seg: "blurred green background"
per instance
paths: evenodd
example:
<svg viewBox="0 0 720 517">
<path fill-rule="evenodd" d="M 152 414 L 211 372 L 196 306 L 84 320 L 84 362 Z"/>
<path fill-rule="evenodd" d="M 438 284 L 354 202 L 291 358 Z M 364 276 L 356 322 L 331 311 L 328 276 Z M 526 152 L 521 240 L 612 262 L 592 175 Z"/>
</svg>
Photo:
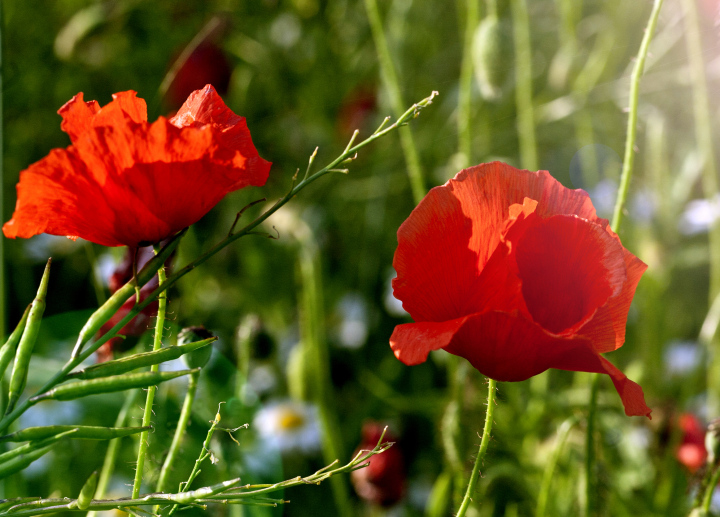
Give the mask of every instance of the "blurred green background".
<svg viewBox="0 0 720 517">
<path fill-rule="evenodd" d="M 350 460 L 368 418 L 388 423 L 405 460 L 406 496 L 389 510 L 376 507 L 353 494 L 348 476 L 338 483 L 296 488 L 284 494 L 292 503 L 276 510 L 213 508 L 213 515 L 406 515 L 450 515 L 454 497 L 436 480 L 448 467 L 441 429 L 449 417 L 460 419 L 460 464 L 469 472 L 484 417 L 485 381 L 473 370 L 462 387 L 463 411 L 447 412 L 447 354 L 435 352 L 425 364 L 409 368 L 395 359 L 387 343 L 394 326 L 409 320 L 390 293 L 396 230 L 415 205 L 398 134 L 391 134 L 362 151 L 347 175 L 326 176 L 306 189 L 264 227 L 280 239 L 247 236 L 202 265 L 170 291 L 168 344 L 183 326 L 204 325 L 221 338 L 201 379 L 199 400 L 174 484 L 186 477 L 220 401 L 229 427 L 253 422 L 254 414 L 288 400 L 317 400 L 318 377 L 336 425 L 335 444 L 341 461 Z M 232 110 L 246 118 L 258 151 L 273 164 L 267 186 L 232 193 L 189 231 L 174 262 L 181 266 L 226 235 L 236 212 L 251 201 L 281 197 L 317 145 L 320 167 L 342 152 L 354 128 L 366 138 L 393 109 L 363 0 L 157 1 L 3 0 L 4 222 L 11 217 L 19 172 L 54 148 L 70 145 L 55 111 L 78 92 L 105 105 L 114 92 L 132 89 L 148 102 L 149 120 L 174 112 L 191 88 L 213 81 Z M 697 339 L 709 308 L 708 228 L 720 215 L 720 198 L 700 180 L 717 158 L 706 154 L 702 142 L 716 142 L 720 81 L 718 3 L 712 0 L 666 0 L 641 84 L 636 169 L 621 235 L 624 245 L 649 265 L 629 315 L 627 343 L 608 358 L 644 388 L 654 419 L 626 418 L 611 384 L 604 378 L 600 395 L 602 448 L 598 461 L 603 515 L 686 515 L 697 478 L 676 460 L 677 447 L 686 440 L 677 418 L 689 412 L 705 423 L 719 415 L 706 412 L 706 350 Z M 438 90 L 441 96 L 410 125 L 426 187 L 442 184 L 464 166 L 499 159 L 516 166 L 549 170 L 564 186 L 588 189 L 601 216 L 611 216 L 624 147 L 630 72 L 652 4 L 647 1 L 527 0 L 527 25 L 516 7 L 526 2 L 498 0 L 492 63 L 477 48 L 472 70 L 469 110 L 458 106 L 468 3 L 384 0 L 378 6 L 405 108 Z M 535 515 L 538 493 L 562 421 L 586 415 L 589 376 L 551 370 L 524 383 L 501 384 L 493 438 L 472 512 L 484 516 Z M 124 251 L 40 235 L 24 242 L 5 240 L 7 323 L 12 329 L 33 297 L 48 255 L 54 260 L 46 313 L 29 382 L 36 386 L 65 361 L 82 322 L 107 294 L 103 281 Z M 196 487 L 239 475 L 248 481 L 268 482 L 312 472 L 324 464 L 317 428 L 314 446 L 283 453 L 266 444 L 252 428 L 235 434 L 242 446 L 219 434 L 212 448 L 220 463 L 206 466 Z M 4 495 L 74 496 L 103 459 L 105 443 L 76 441 L 4 482 Z M 584 438 L 582 421 L 570 430 L 553 476 L 546 515 L 577 515 L 583 506 L 582 469 Z M 82 401 L 35 408 L 21 426 L 46 422 L 112 425 L 123 398 L 99 396 Z M 151 442 L 148 479 L 156 475 L 182 403 L 184 380 L 161 387 Z M 111 489 L 113 497 L 129 495 L 134 451 L 128 438 Z M 301 343 L 321 343 L 330 371 L 313 371 Z M 458 117 L 469 119 L 470 154 L 459 145 Z M 708 102 L 695 104 L 701 84 L 707 86 Z M 178 57 L 182 65 L 172 83 L 168 75 Z M 478 1 L 479 21 L 487 17 L 488 5 Z M 530 109 L 519 98 L 531 86 Z M 528 152 L 528 127 L 537 142 Z M 247 219 L 260 213 L 262 204 L 248 210 Z M 527 66 L 521 59 L 524 44 L 529 50 Z M 700 53 L 691 44 L 699 36 Z"/>
</svg>

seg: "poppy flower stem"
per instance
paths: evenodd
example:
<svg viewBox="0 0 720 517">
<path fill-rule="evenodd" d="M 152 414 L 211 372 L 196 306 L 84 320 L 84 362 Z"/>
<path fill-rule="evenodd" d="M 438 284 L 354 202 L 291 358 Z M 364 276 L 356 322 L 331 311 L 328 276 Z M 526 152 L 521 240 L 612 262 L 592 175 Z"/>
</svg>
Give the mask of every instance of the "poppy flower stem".
<svg viewBox="0 0 720 517">
<path fill-rule="evenodd" d="M 148 431 L 143 431 L 140 436 L 135 476 L 132 493 L 132 497 L 135 498 L 139 497 L 144 468 L 144 464 L 148 446 Z M 164 289 L 158 296 L 158 309 L 153 347 L 153 351 L 159 351 L 162 347 L 162 340 L 164 328 L 167 298 L 167 294 Z M 142 423 L 143 427 L 151 425 L 152 412 L 152 408 L 157 387 L 151 386 L 147 388 L 147 394 Z M 159 286 L 162 286 L 166 281 L 164 265 L 157 270 Z M 155 364 L 150 367 L 150 372 L 157 372 L 159 369 L 159 364 Z M 155 249 L 157 256 L 160 250 Z"/>
<path fill-rule="evenodd" d="M 488 378 L 488 399 L 485 423 L 479 449 L 472 471 L 466 492 L 456 516 L 457 517 L 464 517 L 469 507 L 479 479 L 480 466 L 489 446 L 491 430 L 492 430 L 496 387 L 497 381 Z"/>
<path fill-rule="evenodd" d="M 57 373 L 40 389 L 33 396 L 41 395 L 63 381 L 70 372 L 116 334 L 130 321 L 162 293 L 191 271 L 236 240 L 250 233 L 289 201 L 303 189 L 348 159 L 354 157 L 358 151 L 376 140 L 405 125 L 418 116 L 423 109 L 430 105 L 439 92 L 433 91 L 430 96 L 411 106 L 392 125 L 385 127 L 390 118 L 385 119 L 378 129 L 368 138 L 348 148 L 328 165 L 293 186 L 287 194 L 281 198 L 270 208 L 244 227 L 216 244 L 208 251 L 170 276 L 142 301 L 138 303 L 118 323 L 85 349 L 83 347 L 115 313 L 134 291 L 134 284 L 130 282 L 114 293 L 103 306 L 94 313 L 82 329 L 71 358 L 61 370 Z M 177 246 L 187 229 L 179 233 L 163 248 L 162 252 L 151 260 L 138 274 L 138 282 L 142 285 L 148 282 Z M 0 433 L 4 430 L 30 407 L 31 403 L 26 399 L 0 421 Z"/>
<path fill-rule="evenodd" d="M 637 131 L 639 88 L 650 43 L 656 27 L 663 0 L 654 0 L 653 6 L 648 23 L 644 33 L 631 78 L 629 98 L 629 108 L 627 132 L 623 165 L 618 193 L 611 223 L 611 228 L 613 232 L 617 233 L 621 224 L 625 205 L 633 172 Z M 590 398 L 588 412 L 586 444 L 586 510 L 585 515 L 589 516 L 596 512 L 595 503 L 596 494 L 595 477 L 595 421 L 597 410 L 597 396 L 599 388 L 599 374 L 594 374 L 592 378 Z"/>
</svg>

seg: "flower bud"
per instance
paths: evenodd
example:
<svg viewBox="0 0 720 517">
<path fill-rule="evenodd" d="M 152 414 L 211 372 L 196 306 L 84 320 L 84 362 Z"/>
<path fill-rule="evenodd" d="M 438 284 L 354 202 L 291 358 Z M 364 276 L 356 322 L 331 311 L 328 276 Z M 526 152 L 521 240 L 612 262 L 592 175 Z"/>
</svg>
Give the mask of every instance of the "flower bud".
<svg viewBox="0 0 720 517">
<path fill-rule="evenodd" d="M 506 25 L 501 22 L 497 16 L 491 14 L 482 20 L 475 31 L 472 47 L 472 56 L 476 79 L 482 96 L 487 100 L 497 100 L 501 95 L 503 87 L 510 69 L 512 56 L 510 50 L 511 43 Z"/>
<path fill-rule="evenodd" d="M 178 345 L 182 345 L 214 337 L 213 334 L 201 326 L 183 328 L 178 335 Z M 200 368 L 205 366 L 209 360 L 212 352 L 212 346 L 206 346 L 193 351 L 187 354 L 183 355 L 182 359 L 189 368 Z"/>
</svg>

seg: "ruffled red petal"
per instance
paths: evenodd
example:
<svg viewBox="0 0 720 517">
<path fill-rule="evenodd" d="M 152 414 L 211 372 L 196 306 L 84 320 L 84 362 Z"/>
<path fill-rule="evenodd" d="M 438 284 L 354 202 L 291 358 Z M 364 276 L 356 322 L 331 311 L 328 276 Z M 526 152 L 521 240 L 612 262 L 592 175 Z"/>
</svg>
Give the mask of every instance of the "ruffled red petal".
<svg viewBox="0 0 720 517">
<path fill-rule="evenodd" d="M 98 102 L 93 100 L 88 102 L 83 102 L 83 93 L 80 92 L 58 110 L 58 114 L 64 119 L 61 123 L 61 129 L 68 134 L 73 143 L 86 131 L 91 127 L 93 119 L 100 109 Z"/>
<path fill-rule="evenodd" d="M 398 275 L 393 284 L 395 297 L 403 301 L 403 307 L 417 321 L 442 321 L 463 316 L 463 307 L 479 277 L 479 273 L 487 263 L 499 243 L 504 224 L 510 215 L 509 208 L 515 204 L 522 205 L 526 197 L 537 202 L 537 212 L 542 218 L 561 214 L 576 215 L 606 228 L 608 221 L 598 218 L 586 191 L 567 189 L 545 171 L 534 172 L 519 170 L 499 161 L 465 169 L 444 185 L 431 190 L 398 230 L 398 244 L 393 263 Z"/>
<path fill-rule="evenodd" d="M 159 241 L 196 222 L 228 193 L 249 185 L 262 185 L 267 179 L 271 164 L 259 157 L 243 119 L 235 115 L 225 106 L 210 86 L 202 90 L 212 106 L 201 113 L 201 121 L 186 127 L 178 127 L 163 117 L 151 125 L 146 122 L 145 103 L 132 92 L 116 93 L 113 101 L 90 118 L 92 109 L 79 95 L 62 109 L 66 129 L 74 139 L 74 145 L 64 150 L 56 150 L 21 173 L 16 210 L 12 219 L 2 227 L 6 237 L 28 237 L 41 233 L 76 236 L 107 246 L 127 245 L 133 247 Z"/>
<path fill-rule="evenodd" d="M 522 283 L 523 299 L 532 318 L 545 329 L 556 334 L 571 334 L 590 320 L 599 308 L 606 304 L 610 297 L 618 295 L 627 279 L 622 246 L 600 226 L 575 216 L 558 215 L 543 219 L 534 214 L 521 225 L 514 225 L 512 234 L 516 234 L 519 226 L 523 226 L 522 236 L 514 240 L 509 235 L 507 241 L 513 249 L 509 257 L 511 265 L 517 267 L 517 273 Z"/>
<path fill-rule="evenodd" d="M 431 350 L 442 349 L 466 359 L 481 373 L 499 381 L 523 381 L 550 368 L 609 374 L 622 400 L 627 416 L 650 416 L 651 411 L 645 403 L 642 389 L 596 352 L 588 339 L 577 336 L 566 337 L 550 334 L 517 312 L 511 313 L 493 311 L 468 316 L 445 322 L 429 322 L 405 324 L 397 326 L 391 338 L 391 346 L 397 358 L 409 365 L 423 362 Z"/>
</svg>

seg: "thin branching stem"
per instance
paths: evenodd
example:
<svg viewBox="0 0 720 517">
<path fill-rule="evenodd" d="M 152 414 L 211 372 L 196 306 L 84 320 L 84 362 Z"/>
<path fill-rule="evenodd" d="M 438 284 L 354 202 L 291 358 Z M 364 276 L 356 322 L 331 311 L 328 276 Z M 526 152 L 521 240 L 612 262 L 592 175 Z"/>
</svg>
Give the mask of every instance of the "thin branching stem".
<svg viewBox="0 0 720 517">
<path fill-rule="evenodd" d="M 307 178 L 293 185 L 289 192 L 268 209 L 244 227 L 223 239 L 202 255 L 171 275 L 143 300 L 134 306 L 132 310 L 113 327 L 93 343 L 85 348 L 74 357 L 41 388 L 33 396 L 41 395 L 64 381 L 69 373 L 124 327 L 131 320 L 163 292 L 172 286 L 180 279 L 230 244 L 242 237 L 249 234 L 283 206 L 308 185 L 329 173 L 344 161 L 355 156 L 360 150 L 376 140 L 407 124 L 419 115 L 422 110 L 431 104 L 438 92 L 433 92 L 430 96 L 415 104 L 403 113 L 392 125 L 385 127 L 388 119 L 384 120 L 380 128 L 367 138 L 359 143 L 348 148 L 329 164 Z M 0 421 L 0 433 L 4 430 L 32 405 L 27 398 Z"/>
</svg>

